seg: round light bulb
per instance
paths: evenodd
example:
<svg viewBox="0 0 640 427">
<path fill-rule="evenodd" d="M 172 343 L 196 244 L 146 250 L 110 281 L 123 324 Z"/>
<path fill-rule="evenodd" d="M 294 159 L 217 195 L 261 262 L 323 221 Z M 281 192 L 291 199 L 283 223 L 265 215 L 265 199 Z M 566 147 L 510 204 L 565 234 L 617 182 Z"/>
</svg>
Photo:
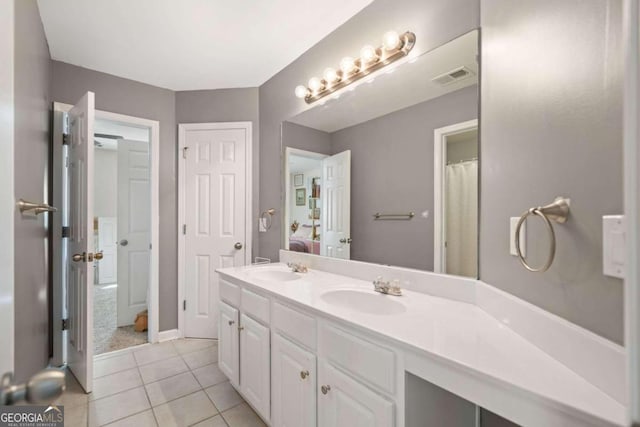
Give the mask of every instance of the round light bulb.
<svg viewBox="0 0 640 427">
<path fill-rule="evenodd" d="M 296 97 L 303 99 L 304 98 L 308 95 L 309 91 L 306 86 L 300 85 L 295 88 L 295 93 Z"/>
<path fill-rule="evenodd" d="M 400 37 L 397 32 L 393 31 L 387 31 L 383 36 L 383 45 L 386 50 L 392 50 L 396 49 L 400 47 L 401 43 Z"/>
<path fill-rule="evenodd" d="M 344 74 L 348 75 L 356 71 L 357 69 L 357 65 L 354 59 L 350 57 L 345 57 L 341 60 L 340 65 L 340 67 Z"/>
<path fill-rule="evenodd" d="M 378 59 L 378 54 L 376 50 L 373 46 L 369 45 L 367 45 L 362 48 L 360 52 L 360 56 L 363 62 L 368 64 L 374 62 Z"/>
<path fill-rule="evenodd" d="M 309 89 L 311 89 L 311 91 L 316 92 L 320 91 L 324 86 L 324 85 L 320 79 L 316 77 L 314 77 L 309 80 L 308 85 Z"/>
<path fill-rule="evenodd" d="M 340 78 L 336 70 L 332 68 L 326 68 L 323 75 L 325 80 L 325 81 L 331 84 L 338 81 Z"/>
</svg>

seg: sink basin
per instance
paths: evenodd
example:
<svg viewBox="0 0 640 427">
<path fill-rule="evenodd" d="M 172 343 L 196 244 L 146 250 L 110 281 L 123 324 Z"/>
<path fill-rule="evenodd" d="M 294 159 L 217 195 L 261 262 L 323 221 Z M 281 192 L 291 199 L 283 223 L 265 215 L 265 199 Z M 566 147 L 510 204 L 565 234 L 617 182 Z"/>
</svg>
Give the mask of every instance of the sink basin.
<svg viewBox="0 0 640 427">
<path fill-rule="evenodd" d="M 295 273 L 290 271 L 269 269 L 255 271 L 250 273 L 251 276 L 259 280 L 271 281 L 276 282 L 284 282 L 296 280 L 300 279 L 299 275 Z"/>
<path fill-rule="evenodd" d="M 371 291 L 352 289 L 340 289 L 325 292 L 319 296 L 325 303 L 363 313 L 381 315 L 390 315 L 402 313 L 406 311 L 406 307 L 400 302 L 394 299 L 399 297 L 392 296 L 375 293 Z"/>
</svg>

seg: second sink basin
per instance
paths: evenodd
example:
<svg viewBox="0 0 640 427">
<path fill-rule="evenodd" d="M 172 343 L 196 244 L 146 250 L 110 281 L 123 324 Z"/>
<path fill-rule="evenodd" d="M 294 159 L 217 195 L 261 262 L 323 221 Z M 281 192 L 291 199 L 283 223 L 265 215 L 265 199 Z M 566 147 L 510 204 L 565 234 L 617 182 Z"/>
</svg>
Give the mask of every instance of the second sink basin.
<svg viewBox="0 0 640 427">
<path fill-rule="evenodd" d="M 325 303 L 363 313 L 381 315 L 390 315 L 402 313 L 406 311 L 406 307 L 400 302 L 394 299 L 398 297 L 381 294 L 370 291 L 355 289 L 338 289 L 324 292 L 320 297 Z"/>
<path fill-rule="evenodd" d="M 300 279 L 300 276 L 294 272 L 276 269 L 259 269 L 261 270 L 254 271 L 250 273 L 251 276 L 259 280 L 263 280 L 277 282 L 284 282 L 296 280 Z"/>
</svg>

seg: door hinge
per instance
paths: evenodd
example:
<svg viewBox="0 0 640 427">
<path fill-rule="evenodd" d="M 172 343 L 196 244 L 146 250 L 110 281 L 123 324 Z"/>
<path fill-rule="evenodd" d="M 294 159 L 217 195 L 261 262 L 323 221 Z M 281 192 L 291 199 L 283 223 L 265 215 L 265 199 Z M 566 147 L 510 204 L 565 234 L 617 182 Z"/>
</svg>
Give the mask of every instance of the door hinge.
<svg viewBox="0 0 640 427">
<path fill-rule="evenodd" d="M 63 133 L 62 140 L 62 144 L 65 145 L 69 145 L 69 134 L 65 133 Z"/>
<path fill-rule="evenodd" d="M 184 223 L 182 229 L 183 235 L 186 235 L 187 227 L 186 223 L 185 225 Z"/>
<path fill-rule="evenodd" d="M 62 319 L 61 324 L 61 330 L 68 330 L 69 328 L 69 319 Z"/>
<path fill-rule="evenodd" d="M 63 226 L 62 228 L 62 232 L 61 237 L 64 238 L 69 238 L 70 236 L 70 227 L 66 226 Z"/>
<path fill-rule="evenodd" d="M 183 300 L 183 311 L 186 311 L 186 300 Z"/>
<path fill-rule="evenodd" d="M 182 155 L 183 159 L 186 159 L 187 157 L 187 152 L 189 148 L 190 147 L 183 147 L 182 150 Z"/>
</svg>

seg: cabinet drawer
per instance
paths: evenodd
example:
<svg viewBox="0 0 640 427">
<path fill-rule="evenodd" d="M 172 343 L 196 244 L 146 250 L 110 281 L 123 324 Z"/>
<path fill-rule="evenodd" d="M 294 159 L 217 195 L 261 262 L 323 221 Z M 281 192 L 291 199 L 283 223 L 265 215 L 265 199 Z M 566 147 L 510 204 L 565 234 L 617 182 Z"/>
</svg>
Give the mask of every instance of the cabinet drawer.
<svg viewBox="0 0 640 427">
<path fill-rule="evenodd" d="M 316 350 L 316 323 L 315 318 L 311 317 L 277 302 L 275 302 L 273 308 L 273 319 L 272 326 L 283 334 L 313 350 Z"/>
<path fill-rule="evenodd" d="M 241 303 L 242 311 L 255 319 L 268 324 L 270 319 L 269 306 L 269 299 L 265 297 L 243 288 L 242 291 Z"/>
<path fill-rule="evenodd" d="M 240 307 L 240 287 L 231 283 L 221 279 L 219 282 L 219 291 L 220 299 L 237 308 Z"/>
<path fill-rule="evenodd" d="M 394 352 L 369 341 L 330 325 L 322 324 L 319 329 L 318 354 L 329 360 L 333 363 L 346 369 L 360 378 L 383 391 L 393 395 L 396 388 L 396 358 Z"/>
</svg>

